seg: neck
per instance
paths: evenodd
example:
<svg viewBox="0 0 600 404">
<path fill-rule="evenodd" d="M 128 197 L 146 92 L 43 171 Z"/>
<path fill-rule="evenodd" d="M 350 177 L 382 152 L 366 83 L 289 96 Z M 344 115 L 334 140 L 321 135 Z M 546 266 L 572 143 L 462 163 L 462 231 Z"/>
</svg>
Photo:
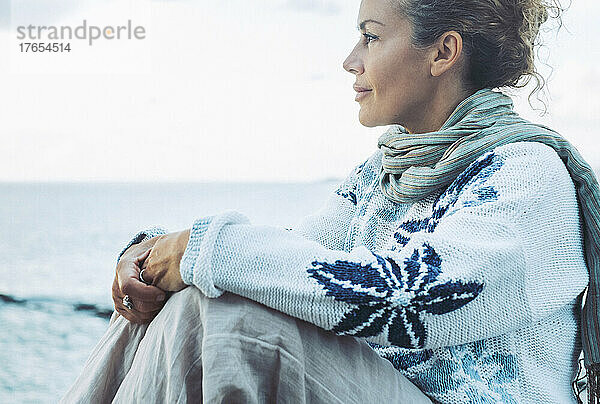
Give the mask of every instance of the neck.
<svg viewBox="0 0 600 404">
<path fill-rule="evenodd" d="M 447 120 L 458 105 L 466 98 L 474 93 L 474 91 L 466 90 L 461 86 L 456 85 L 449 87 L 447 86 L 439 87 L 431 92 L 428 101 L 417 115 L 420 119 L 408 126 L 405 126 L 409 133 L 426 133 L 438 131 Z"/>
</svg>

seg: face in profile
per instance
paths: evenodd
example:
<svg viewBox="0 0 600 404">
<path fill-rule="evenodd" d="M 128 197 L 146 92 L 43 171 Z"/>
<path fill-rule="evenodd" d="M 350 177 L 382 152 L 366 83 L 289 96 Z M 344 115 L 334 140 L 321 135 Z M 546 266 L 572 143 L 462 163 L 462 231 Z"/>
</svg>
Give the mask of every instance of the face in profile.
<svg viewBox="0 0 600 404">
<path fill-rule="evenodd" d="M 427 100 L 431 98 L 431 87 L 429 65 L 425 58 L 426 52 L 414 47 L 411 42 L 412 26 L 391 4 L 391 0 L 362 0 L 358 18 L 358 26 L 361 36 L 358 42 L 346 59 L 343 64 L 345 70 L 355 75 L 356 100 L 360 105 L 359 120 L 362 125 L 370 127 L 394 124 L 400 124 L 410 129 L 427 111 Z"/>
</svg>

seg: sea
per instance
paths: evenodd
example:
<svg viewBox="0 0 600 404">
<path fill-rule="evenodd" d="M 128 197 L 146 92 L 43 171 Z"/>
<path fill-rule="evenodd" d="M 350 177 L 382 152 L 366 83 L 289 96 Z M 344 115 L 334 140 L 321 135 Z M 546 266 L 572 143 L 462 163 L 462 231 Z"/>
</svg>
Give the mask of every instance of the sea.
<svg viewBox="0 0 600 404">
<path fill-rule="evenodd" d="M 152 226 L 161 226 L 172 232 L 190 228 L 195 219 L 233 209 L 244 214 L 255 224 L 292 227 L 304 216 L 320 208 L 340 180 L 311 183 L 0 183 L 0 403 L 56 403 L 74 382 L 91 351 L 106 329 L 113 305 L 110 292 L 118 254 L 136 232 Z"/>
</svg>

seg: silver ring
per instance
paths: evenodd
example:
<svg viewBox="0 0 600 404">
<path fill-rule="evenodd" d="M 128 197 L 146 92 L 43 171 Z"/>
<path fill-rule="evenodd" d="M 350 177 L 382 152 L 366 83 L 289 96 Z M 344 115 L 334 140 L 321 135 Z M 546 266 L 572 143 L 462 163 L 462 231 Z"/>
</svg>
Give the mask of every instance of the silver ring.
<svg viewBox="0 0 600 404">
<path fill-rule="evenodd" d="M 143 277 L 142 273 L 146 270 L 145 268 L 140 271 L 139 276 L 140 281 L 148 285 L 152 284 L 151 283 L 151 282 L 146 281 Z"/>
<path fill-rule="evenodd" d="M 131 310 L 133 310 L 133 305 L 129 296 L 130 295 L 125 295 L 122 300 L 123 305 L 128 309 Z"/>
</svg>

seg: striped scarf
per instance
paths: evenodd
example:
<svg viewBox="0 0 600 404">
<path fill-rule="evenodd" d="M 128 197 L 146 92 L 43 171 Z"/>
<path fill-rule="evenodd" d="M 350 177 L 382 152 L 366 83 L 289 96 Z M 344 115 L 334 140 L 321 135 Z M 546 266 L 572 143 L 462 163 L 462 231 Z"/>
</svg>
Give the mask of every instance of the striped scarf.
<svg viewBox="0 0 600 404">
<path fill-rule="evenodd" d="M 415 202 L 439 190 L 447 188 L 454 179 L 482 154 L 495 148 L 509 143 L 526 141 L 539 142 L 552 147 L 562 159 L 575 184 L 583 225 L 585 256 L 590 278 L 582 314 L 582 337 L 589 403 L 600 403 L 600 309 L 600 187 L 593 171 L 574 147 L 556 132 L 544 126 L 531 123 L 518 116 L 513 110 L 512 100 L 504 94 L 487 89 L 482 89 L 465 99 L 459 104 L 439 131 L 421 134 L 409 134 L 402 126 L 393 125 L 379 138 L 378 147 L 383 150 L 382 170 L 379 184 L 385 196 L 394 202 L 403 203 Z"/>
</svg>

